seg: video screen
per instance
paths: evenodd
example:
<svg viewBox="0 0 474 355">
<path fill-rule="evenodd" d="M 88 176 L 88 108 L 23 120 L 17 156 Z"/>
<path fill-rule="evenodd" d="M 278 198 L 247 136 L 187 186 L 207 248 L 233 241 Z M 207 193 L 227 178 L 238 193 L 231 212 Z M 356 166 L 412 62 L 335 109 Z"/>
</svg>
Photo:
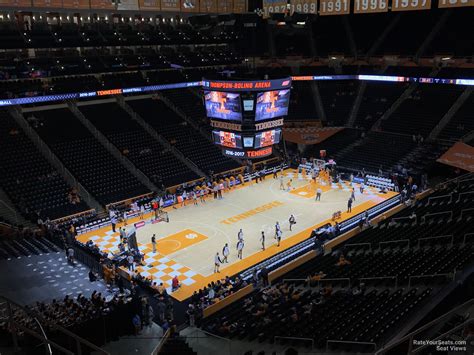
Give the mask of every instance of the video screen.
<svg viewBox="0 0 474 355">
<path fill-rule="evenodd" d="M 205 99 L 205 104 L 206 108 L 207 116 L 211 118 L 215 118 L 225 120 L 229 120 L 242 121 L 242 116 L 240 98 L 240 94 L 236 93 L 221 92 L 215 91 L 204 91 Z"/>
<path fill-rule="evenodd" d="M 232 132 L 218 131 L 213 131 L 213 135 L 214 143 L 225 147 L 232 148 L 237 148 L 241 149 L 242 147 L 242 139 L 240 135 Z"/>
<path fill-rule="evenodd" d="M 277 130 L 272 130 L 261 132 L 256 134 L 255 139 L 255 148 L 261 148 L 273 145 L 279 143 L 280 139 L 281 131 L 281 129 L 275 129 Z"/>
<path fill-rule="evenodd" d="M 264 92 L 258 94 L 256 108 L 255 121 L 259 121 L 278 117 L 287 115 L 289 103 L 290 93 L 289 88 L 284 90 L 280 90 Z"/>
</svg>

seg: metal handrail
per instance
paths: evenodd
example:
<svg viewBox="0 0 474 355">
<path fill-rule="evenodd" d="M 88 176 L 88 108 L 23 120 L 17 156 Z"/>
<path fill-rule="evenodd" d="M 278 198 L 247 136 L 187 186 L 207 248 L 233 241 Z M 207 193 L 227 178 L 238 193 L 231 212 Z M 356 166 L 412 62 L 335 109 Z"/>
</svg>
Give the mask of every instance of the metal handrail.
<svg viewBox="0 0 474 355">
<path fill-rule="evenodd" d="M 422 278 L 427 277 L 427 278 L 431 277 L 435 277 L 442 276 L 452 277 L 453 281 L 454 281 L 456 273 L 455 271 L 452 273 L 443 273 L 437 274 L 419 275 L 410 275 L 409 278 L 408 284 L 408 288 L 409 288 L 413 287 L 411 285 L 412 279 L 417 278 Z"/>
<path fill-rule="evenodd" d="M 374 352 L 377 347 L 376 343 L 370 342 L 362 342 L 352 341 L 334 340 L 327 340 L 326 343 L 326 351 L 329 351 L 329 344 L 332 343 L 350 344 L 355 345 L 370 345 L 374 347 Z"/>
<path fill-rule="evenodd" d="M 55 329 L 59 331 L 63 334 L 73 338 L 76 344 L 76 354 L 81 355 L 82 351 L 81 348 L 81 344 L 82 344 L 99 353 L 99 354 L 110 355 L 110 353 L 95 345 L 86 339 L 82 338 L 63 327 L 49 321 L 45 319 L 41 316 L 39 314 L 35 314 L 34 317 L 51 326 Z M 12 328 L 18 327 L 30 334 L 36 337 L 42 341 L 52 345 L 59 348 L 60 350 L 64 351 L 65 349 L 50 340 L 46 339 L 40 335 L 33 331 L 16 322 L 11 311 L 11 305 L 13 305 L 17 308 L 22 310 L 25 314 L 29 314 L 32 312 L 25 311 L 24 307 L 13 301 L 5 297 L 0 295 L 0 300 L 6 301 L 9 312 L 9 323 L 14 327 Z M 73 353 L 67 350 L 64 352 L 68 353 L 73 354 Z M 16 333 L 14 336 L 16 337 Z"/>
<path fill-rule="evenodd" d="M 410 240 L 408 239 L 401 239 L 399 240 L 384 241 L 379 243 L 380 249 L 382 244 L 391 244 L 403 242 L 405 243 L 406 242 L 409 248 L 410 244 Z"/>
<path fill-rule="evenodd" d="M 359 281 L 363 280 L 367 280 L 390 279 L 395 279 L 395 286 L 393 287 L 397 288 L 398 286 L 398 276 L 382 276 L 380 277 L 368 277 L 358 278 Z"/>
<path fill-rule="evenodd" d="M 474 194 L 474 191 L 465 191 L 467 192 L 462 192 L 458 194 L 458 200 L 457 198 L 456 202 L 459 202 L 461 198 L 462 195 Z"/>
<path fill-rule="evenodd" d="M 461 210 L 460 217 L 462 220 L 463 214 L 464 212 L 473 211 L 474 211 L 474 208 L 467 208 L 469 209 L 465 209 Z"/>
<path fill-rule="evenodd" d="M 466 326 L 470 324 L 474 324 L 474 319 L 471 318 L 442 334 L 433 339 L 432 341 L 436 341 L 446 337 L 447 336 L 460 329 L 465 329 Z M 414 354 L 420 351 L 429 346 L 431 345 L 429 344 L 424 344 L 410 352 Z"/>
<path fill-rule="evenodd" d="M 407 340 L 409 340 L 409 347 L 410 345 L 409 353 L 411 352 L 411 348 L 413 341 L 414 336 L 422 332 L 441 321 L 445 320 L 453 314 L 464 308 L 470 307 L 470 306 L 474 305 L 474 298 L 458 306 L 446 313 L 428 323 L 412 332 L 406 335 L 395 342 L 383 348 L 378 350 L 374 355 L 379 355 L 384 353 L 388 351 L 401 344 Z"/>
<path fill-rule="evenodd" d="M 426 240 L 437 239 L 446 238 L 450 237 L 451 239 L 451 247 L 454 243 L 454 235 L 452 234 L 450 235 L 446 235 L 431 237 L 419 238 L 418 241 L 418 248 L 420 248 L 420 245 L 422 240 Z"/>
<path fill-rule="evenodd" d="M 279 339 L 297 340 L 300 341 L 307 341 L 311 342 L 311 349 L 314 349 L 314 339 L 310 338 L 298 337 L 294 337 L 278 336 L 274 336 L 274 341 L 276 344 L 276 340 Z"/>
<path fill-rule="evenodd" d="M 38 325 L 43 335 L 44 339 L 48 340 L 48 338 L 45 331 L 44 330 L 41 324 L 37 318 L 35 317 L 34 319 Z M 51 355 L 52 355 L 52 351 L 51 346 L 48 342 L 46 345 L 48 353 Z"/>
<path fill-rule="evenodd" d="M 372 244 L 370 243 L 349 243 L 351 244 L 346 244 L 345 247 L 356 246 L 360 246 L 367 245 L 369 246 L 369 250 L 372 251 Z"/>
<path fill-rule="evenodd" d="M 449 201 L 447 202 L 450 203 L 452 202 L 452 194 L 453 193 L 439 196 L 429 197 L 427 203 L 428 206 L 430 204 L 432 200 L 448 197 L 450 197 Z"/>
<path fill-rule="evenodd" d="M 344 280 L 348 281 L 348 286 L 350 289 L 351 285 L 351 279 L 349 278 L 327 278 L 329 279 L 324 278 L 319 280 L 318 281 L 318 287 L 319 287 L 321 282 L 331 281 L 344 281 Z"/>
<path fill-rule="evenodd" d="M 474 233 L 466 233 L 465 235 L 464 233 L 463 241 L 463 245 L 467 244 L 466 243 L 466 237 L 469 236 L 473 236 L 474 234 Z"/>
<path fill-rule="evenodd" d="M 400 220 L 402 220 L 409 219 L 407 220 L 412 221 L 413 218 L 410 216 L 404 216 L 400 217 L 392 218 L 391 221 L 396 222 Z M 415 219 L 415 222 L 417 222 L 418 216 L 417 216 L 413 219 Z"/>
<path fill-rule="evenodd" d="M 445 211 L 433 213 L 429 213 L 422 216 L 421 218 L 421 222 L 424 223 L 426 218 L 426 217 L 431 216 L 441 215 L 445 214 L 449 214 L 451 220 L 453 217 L 453 212 L 452 210 L 450 211 Z"/>
<path fill-rule="evenodd" d="M 158 355 L 164 345 L 166 341 L 169 337 L 171 332 L 169 327 L 163 336 L 160 341 L 154 349 L 152 350 L 151 355 Z"/>
</svg>

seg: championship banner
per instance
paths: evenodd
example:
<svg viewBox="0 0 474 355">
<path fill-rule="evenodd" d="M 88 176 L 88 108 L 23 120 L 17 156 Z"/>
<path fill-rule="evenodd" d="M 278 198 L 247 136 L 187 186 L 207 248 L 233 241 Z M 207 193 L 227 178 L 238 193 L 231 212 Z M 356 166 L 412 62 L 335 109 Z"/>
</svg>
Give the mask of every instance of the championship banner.
<svg viewBox="0 0 474 355">
<path fill-rule="evenodd" d="M 306 14 L 316 14 L 317 12 L 317 0 L 290 0 L 290 8 L 291 14 L 295 13 Z"/>
<path fill-rule="evenodd" d="M 233 9 L 233 13 L 243 13 L 247 12 L 247 5 L 246 7 L 247 0 L 234 0 Z"/>
<path fill-rule="evenodd" d="M 115 9 L 115 4 L 110 0 L 90 0 L 90 5 L 91 9 Z"/>
<path fill-rule="evenodd" d="M 319 15 L 323 16 L 330 15 L 342 15 L 349 14 L 350 12 L 350 0 L 320 0 L 319 13 Z"/>
<path fill-rule="evenodd" d="M 354 0 L 354 13 L 356 14 L 375 13 L 388 12 L 388 0 Z"/>
<path fill-rule="evenodd" d="M 399 11 L 404 11 L 425 10 L 429 10 L 431 7 L 431 0 L 393 0 L 392 2 L 392 6 L 391 10 L 394 12 Z"/>
<path fill-rule="evenodd" d="M 181 0 L 181 11 L 184 12 L 198 12 L 199 10 L 199 0 Z"/>
<path fill-rule="evenodd" d="M 117 6 L 117 10 L 138 10 L 139 8 L 138 0 L 122 0 L 120 1 L 119 1 Z"/>
<path fill-rule="evenodd" d="M 457 142 L 446 152 L 440 157 L 437 161 L 441 163 L 459 168 L 470 172 L 474 172 L 474 147 L 461 142 Z"/>
<path fill-rule="evenodd" d="M 200 12 L 205 13 L 217 13 L 217 0 L 200 0 Z"/>
<path fill-rule="evenodd" d="M 168 11 L 179 12 L 180 10 L 180 0 L 161 0 L 161 11 Z"/>
<path fill-rule="evenodd" d="M 284 140 L 295 143 L 308 145 L 313 144 L 317 144 L 322 142 L 345 128 L 339 127 L 317 128 L 310 127 L 312 128 L 283 128 L 283 136 Z"/>
<path fill-rule="evenodd" d="M 285 0 L 284 1 L 280 0 L 263 0 L 264 19 L 265 18 L 270 17 L 272 13 L 285 13 L 287 8 L 287 1 Z"/>
<path fill-rule="evenodd" d="M 0 7 L 6 6 L 7 7 L 31 7 L 32 5 L 32 1 L 30 0 L 0 0 Z"/>
<path fill-rule="evenodd" d="M 233 1 L 231 0 L 217 0 L 217 12 L 220 13 L 231 13 L 233 9 Z"/>
<path fill-rule="evenodd" d="M 74 9 L 88 9 L 90 8 L 89 1 L 90 0 L 63 0 L 63 8 Z"/>
<path fill-rule="evenodd" d="M 34 7 L 47 8 L 62 8 L 63 4 L 62 0 L 33 0 L 33 5 Z"/>
<path fill-rule="evenodd" d="M 160 4 L 160 0 L 139 0 L 139 8 L 142 10 L 161 10 Z"/>
<path fill-rule="evenodd" d="M 474 0 L 439 0 L 438 7 L 441 8 L 445 8 L 462 7 L 466 7 L 468 6 L 473 7 L 474 5 Z"/>
</svg>

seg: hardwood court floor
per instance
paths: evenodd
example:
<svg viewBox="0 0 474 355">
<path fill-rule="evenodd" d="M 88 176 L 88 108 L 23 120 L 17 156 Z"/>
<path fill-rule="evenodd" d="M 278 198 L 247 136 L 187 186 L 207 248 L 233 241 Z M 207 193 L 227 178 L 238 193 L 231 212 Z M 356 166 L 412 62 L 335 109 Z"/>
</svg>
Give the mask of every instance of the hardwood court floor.
<svg viewBox="0 0 474 355">
<path fill-rule="evenodd" d="M 185 207 L 168 208 L 170 223 L 147 224 L 137 230 L 137 238 L 141 251 L 145 253 L 146 266 L 138 268 L 143 275 L 150 276 L 158 283 L 162 282 L 169 287 L 172 276 L 177 275 L 183 286 L 171 295 L 180 301 L 191 296 L 194 291 L 205 286 L 210 282 L 239 272 L 260 261 L 296 244 L 309 237 L 312 229 L 329 221 L 334 211 L 342 211 L 342 221 L 371 207 L 395 195 L 392 191 L 383 195 L 377 193 L 375 189 L 369 187 L 361 196 L 356 185 L 356 200 L 350 213 L 345 213 L 350 195 L 350 189 L 347 183 L 322 186 L 323 193 L 320 201 L 314 201 L 317 185 L 299 177 L 292 171 L 288 169 L 285 173 L 284 183 L 293 178 L 293 188 L 290 192 L 280 189 L 280 181 L 269 176 L 260 184 L 252 183 L 224 193 L 222 200 L 207 199 L 206 203 L 195 206 L 190 200 Z M 113 234 L 108 227 L 77 237 L 82 241 L 93 239 L 103 250 L 114 251 L 118 242 L 118 233 Z M 229 263 L 222 265 L 220 274 L 214 274 L 214 257 L 217 251 L 222 257 L 222 248 L 226 242 L 230 248 Z M 245 247 L 243 253 L 243 260 L 238 259 L 236 250 L 237 234 L 241 227 L 244 233 Z M 276 246 L 274 225 L 278 221 L 282 227 L 283 237 L 280 247 Z M 155 233 L 157 240 L 157 253 L 152 253 L 150 238 Z M 295 216 L 297 223 L 290 232 L 288 220 L 291 213 Z M 261 231 L 265 231 L 266 241 L 266 250 L 262 251 L 260 239 Z"/>
</svg>

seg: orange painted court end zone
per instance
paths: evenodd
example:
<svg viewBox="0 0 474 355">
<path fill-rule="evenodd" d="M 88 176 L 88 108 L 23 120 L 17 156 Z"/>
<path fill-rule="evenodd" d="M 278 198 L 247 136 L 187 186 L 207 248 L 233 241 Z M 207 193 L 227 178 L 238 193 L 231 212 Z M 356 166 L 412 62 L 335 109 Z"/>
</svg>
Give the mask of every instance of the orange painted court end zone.
<svg viewBox="0 0 474 355">
<path fill-rule="evenodd" d="M 157 240 L 156 245 L 157 252 L 162 255 L 168 255 L 177 251 L 183 249 L 207 239 L 207 236 L 189 229 L 187 229 L 182 231 Z M 151 249 L 152 247 L 151 242 L 146 246 Z"/>
</svg>

